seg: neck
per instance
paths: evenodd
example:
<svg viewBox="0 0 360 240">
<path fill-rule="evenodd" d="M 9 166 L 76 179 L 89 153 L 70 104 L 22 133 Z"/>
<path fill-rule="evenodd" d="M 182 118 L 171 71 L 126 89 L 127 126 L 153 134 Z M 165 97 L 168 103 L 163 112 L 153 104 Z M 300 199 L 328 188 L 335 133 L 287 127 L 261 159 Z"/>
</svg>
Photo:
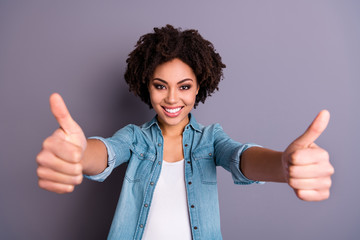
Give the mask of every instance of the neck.
<svg viewBox="0 0 360 240">
<path fill-rule="evenodd" d="M 189 117 L 188 117 L 183 120 L 183 121 L 176 125 L 169 125 L 165 124 L 160 120 L 158 119 L 159 126 L 162 132 L 163 136 L 181 136 L 183 132 L 185 127 L 189 122 Z"/>
</svg>

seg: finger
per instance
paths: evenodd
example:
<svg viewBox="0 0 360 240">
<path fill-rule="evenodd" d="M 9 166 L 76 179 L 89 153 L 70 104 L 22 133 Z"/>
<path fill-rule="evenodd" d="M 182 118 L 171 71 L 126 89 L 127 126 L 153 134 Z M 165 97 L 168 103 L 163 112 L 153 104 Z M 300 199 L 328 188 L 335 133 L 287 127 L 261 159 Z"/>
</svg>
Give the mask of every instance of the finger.
<svg viewBox="0 0 360 240">
<path fill-rule="evenodd" d="M 320 201 L 328 199 L 330 196 L 330 191 L 328 190 L 295 190 L 295 192 L 298 198 L 305 201 Z"/>
<path fill-rule="evenodd" d="M 76 176 L 82 174 L 82 165 L 79 163 L 71 163 L 64 161 L 60 159 L 49 151 L 41 151 L 38 155 L 36 159 L 38 164 L 41 166 L 49 168 L 57 172 L 69 175 Z"/>
<path fill-rule="evenodd" d="M 307 147 L 315 141 L 327 127 L 330 117 L 330 113 L 326 110 L 322 110 L 317 116 L 308 128 L 299 138 L 295 140 L 296 144 L 301 146 L 303 147 Z"/>
<path fill-rule="evenodd" d="M 66 141 L 63 140 L 63 139 L 56 136 L 50 136 L 50 137 L 46 139 L 43 143 L 43 149 L 51 152 L 56 156 L 61 159 L 72 163 L 76 163 L 80 162 L 83 153 L 82 148 L 70 142 Z"/>
<path fill-rule="evenodd" d="M 297 150 L 291 154 L 290 153 L 289 159 L 289 163 L 292 165 L 308 165 L 326 161 L 329 161 L 329 155 L 327 151 L 321 148 L 313 146 L 314 147 L 302 149 Z"/>
<path fill-rule="evenodd" d="M 293 165 L 289 166 L 289 175 L 290 179 L 292 178 L 301 179 L 318 178 L 327 177 L 331 176 L 334 172 L 333 168 L 330 163 L 328 164 L 314 164 L 303 166 Z"/>
<path fill-rule="evenodd" d="M 64 101 L 61 96 L 57 93 L 55 93 L 50 96 L 49 102 L 50 100 L 50 107 L 53 114 L 60 126 L 67 134 L 74 133 L 81 131 L 79 126 L 78 125 L 72 118 L 68 110 Z"/>
<path fill-rule="evenodd" d="M 300 190 L 323 190 L 328 189 L 330 188 L 332 183 L 330 177 L 326 177 L 324 178 L 320 178 L 304 179 L 300 179 L 290 178 L 289 180 L 289 184 L 292 188 Z"/>
<path fill-rule="evenodd" d="M 53 170 L 45 167 L 39 166 L 37 169 L 37 174 L 40 179 L 46 180 L 58 183 L 66 184 L 71 185 L 80 185 L 83 179 L 83 175 L 81 174 L 77 176 L 72 176 L 56 172 Z"/>
<path fill-rule="evenodd" d="M 74 185 L 73 185 L 58 183 L 42 179 L 39 179 L 38 183 L 39 187 L 49 191 L 55 192 L 60 194 L 73 192 L 74 190 Z"/>
</svg>

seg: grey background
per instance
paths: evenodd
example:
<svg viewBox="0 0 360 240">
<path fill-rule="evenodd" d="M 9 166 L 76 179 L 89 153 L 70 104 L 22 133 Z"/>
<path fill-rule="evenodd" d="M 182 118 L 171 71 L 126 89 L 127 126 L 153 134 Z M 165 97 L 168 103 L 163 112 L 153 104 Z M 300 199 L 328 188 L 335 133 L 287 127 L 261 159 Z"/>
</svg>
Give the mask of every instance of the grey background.
<svg viewBox="0 0 360 240">
<path fill-rule="evenodd" d="M 269 183 L 261 186 L 237 186 L 233 184 L 230 175 L 222 169 L 218 169 L 219 191 L 223 239 L 360 239 L 360 220 L 358 174 L 360 163 L 358 156 L 359 117 L 360 41 L 360 1 L 143 1 L 2 1 L 0 6 L 0 239 L 104 239 L 107 235 L 120 191 L 126 166 L 119 167 L 105 183 L 97 183 L 86 180 L 72 194 L 59 195 L 41 190 L 37 185 L 35 158 L 41 147 L 41 142 L 56 129 L 57 125 L 49 110 L 48 97 L 54 91 L 62 94 L 73 116 L 83 128 L 87 136 L 110 136 L 118 129 L 128 123 L 140 124 L 149 120 L 155 114 L 129 92 L 123 80 L 126 59 L 140 35 L 152 31 L 153 27 L 170 23 L 177 27 L 198 29 L 202 35 L 213 43 L 227 65 L 225 79 L 220 85 L 220 90 L 194 111 L 197 120 L 205 125 L 219 122 L 230 136 L 241 142 L 255 142 L 269 148 L 283 150 L 295 138 L 302 133 L 321 109 L 326 108 L 331 112 L 330 124 L 317 143 L 329 151 L 335 170 L 331 199 L 318 203 L 299 201 L 286 184 Z"/>
</svg>

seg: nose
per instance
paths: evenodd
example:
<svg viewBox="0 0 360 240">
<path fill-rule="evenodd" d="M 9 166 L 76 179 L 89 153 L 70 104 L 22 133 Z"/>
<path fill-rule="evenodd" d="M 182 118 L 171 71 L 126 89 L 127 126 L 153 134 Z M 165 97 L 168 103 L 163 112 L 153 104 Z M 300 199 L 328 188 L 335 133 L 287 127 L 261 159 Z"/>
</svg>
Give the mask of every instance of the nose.
<svg viewBox="0 0 360 240">
<path fill-rule="evenodd" d="M 178 98 L 178 94 L 176 90 L 176 88 L 170 88 L 167 93 L 166 99 L 165 99 L 167 103 L 172 104 L 177 103 Z"/>
</svg>

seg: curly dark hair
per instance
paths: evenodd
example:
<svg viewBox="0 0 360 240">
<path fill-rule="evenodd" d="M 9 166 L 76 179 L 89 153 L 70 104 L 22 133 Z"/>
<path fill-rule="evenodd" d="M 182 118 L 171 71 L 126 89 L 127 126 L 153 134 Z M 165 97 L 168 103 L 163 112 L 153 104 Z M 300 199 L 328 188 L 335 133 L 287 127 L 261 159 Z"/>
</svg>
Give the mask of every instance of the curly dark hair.
<svg viewBox="0 0 360 240">
<path fill-rule="evenodd" d="M 191 67 L 196 77 L 200 88 L 196 98 L 194 109 L 200 101 L 204 103 L 207 97 L 211 95 L 218 87 L 219 82 L 223 79 L 223 73 L 222 69 L 227 66 L 221 62 L 221 58 L 214 48 L 212 43 L 202 37 L 197 30 L 192 29 L 182 31 L 181 28 L 176 29 L 169 24 L 161 28 L 154 28 L 154 32 L 141 36 L 127 60 L 127 68 L 124 76 L 126 81 L 129 86 L 129 91 L 140 97 L 142 101 L 149 105 L 152 109 L 148 87 L 149 81 L 158 65 L 169 61 L 173 59 L 178 58 Z"/>
</svg>

